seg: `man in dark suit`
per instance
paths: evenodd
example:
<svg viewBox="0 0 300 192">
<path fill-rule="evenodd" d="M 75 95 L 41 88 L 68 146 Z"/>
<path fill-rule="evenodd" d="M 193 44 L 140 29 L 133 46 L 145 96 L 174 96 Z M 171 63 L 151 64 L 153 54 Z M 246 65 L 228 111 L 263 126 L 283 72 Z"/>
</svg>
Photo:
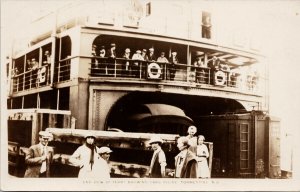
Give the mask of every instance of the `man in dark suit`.
<svg viewBox="0 0 300 192">
<path fill-rule="evenodd" d="M 53 138 L 52 134 L 48 132 L 44 131 L 40 131 L 39 134 L 39 143 L 30 147 L 27 153 L 26 152 L 25 162 L 27 165 L 27 169 L 26 169 L 24 177 L 50 177 L 50 163 L 52 162 L 53 154 L 53 148 L 49 147 L 48 144 L 49 140 Z"/>
</svg>

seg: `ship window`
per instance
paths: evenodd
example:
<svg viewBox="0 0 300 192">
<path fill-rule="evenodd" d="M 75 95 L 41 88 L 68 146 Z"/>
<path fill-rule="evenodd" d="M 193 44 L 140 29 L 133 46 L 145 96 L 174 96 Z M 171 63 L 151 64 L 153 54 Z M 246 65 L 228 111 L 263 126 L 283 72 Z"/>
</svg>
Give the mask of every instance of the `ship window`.
<svg viewBox="0 0 300 192">
<path fill-rule="evenodd" d="M 249 167 L 249 124 L 240 124 L 240 168 L 243 169 L 248 169 Z"/>
<path fill-rule="evenodd" d="M 146 16 L 149 16 L 151 13 L 151 3 L 150 2 L 146 4 Z"/>
</svg>

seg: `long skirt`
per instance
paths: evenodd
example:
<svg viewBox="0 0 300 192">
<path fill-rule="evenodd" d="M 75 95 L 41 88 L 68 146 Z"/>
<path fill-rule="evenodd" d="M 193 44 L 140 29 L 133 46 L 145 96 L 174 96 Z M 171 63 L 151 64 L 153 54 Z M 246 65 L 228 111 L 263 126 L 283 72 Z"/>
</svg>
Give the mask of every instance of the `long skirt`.
<svg viewBox="0 0 300 192">
<path fill-rule="evenodd" d="M 197 172 L 198 178 L 210 178 L 210 173 L 207 161 L 207 159 L 205 158 L 202 159 L 202 157 L 200 161 L 198 161 L 198 168 Z"/>
</svg>

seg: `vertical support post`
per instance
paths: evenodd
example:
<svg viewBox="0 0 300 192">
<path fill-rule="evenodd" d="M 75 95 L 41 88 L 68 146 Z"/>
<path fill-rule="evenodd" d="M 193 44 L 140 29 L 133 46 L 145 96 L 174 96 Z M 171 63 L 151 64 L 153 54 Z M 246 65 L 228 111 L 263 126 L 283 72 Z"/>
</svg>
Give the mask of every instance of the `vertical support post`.
<svg viewBox="0 0 300 192">
<path fill-rule="evenodd" d="M 189 79 L 189 67 L 187 66 L 191 65 L 190 57 L 191 59 L 190 52 L 190 46 L 188 43 L 187 50 L 187 62 L 186 71 L 187 79 L 186 80 L 188 83 Z"/>
<path fill-rule="evenodd" d="M 59 110 L 59 103 L 60 91 L 61 90 L 57 89 L 57 105 L 56 109 Z"/>
<path fill-rule="evenodd" d="M 24 96 L 22 96 L 22 109 L 24 109 Z"/>
<path fill-rule="evenodd" d="M 116 59 L 114 59 L 114 77 L 116 77 L 117 71 L 116 63 Z"/>
<path fill-rule="evenodd" d="M 57 21 L 57 17 L 58 11 L 56 11 L 54 12 L 54 16 L 53 27 L 51 36 L 52 40 L 51 53 L 51 59 L 50 68 L 51 68 L 50 72 L 51 76 L 50 81 L 51 87 L 53 87 L 54 79 L 54 73 L 55 59 L 56 37 Z"/>
</svg>

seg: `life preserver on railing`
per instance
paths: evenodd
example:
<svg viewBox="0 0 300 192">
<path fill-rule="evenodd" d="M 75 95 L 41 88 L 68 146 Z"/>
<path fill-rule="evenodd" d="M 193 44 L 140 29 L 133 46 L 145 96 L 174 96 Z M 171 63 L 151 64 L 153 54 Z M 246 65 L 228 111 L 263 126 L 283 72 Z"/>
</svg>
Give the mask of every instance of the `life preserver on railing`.
<svg viewBox="0 0 300 192">
<path fill-rule="evenodd" d="M 161 78 L 162 71 L 160 66 L 156 63 L 150 63 L 148 66 L 147 73 L 148 71 L 148 77 L 152 79 L 156 79 Z"/>
<path fill-rule="evenodd" d="M 226 80 L 226 76 L 224 72 L 222 71 L 217 71 L 215 74 L 215 85 L 224 85 Z"/>
<path fill-rule="evenodd" d="M 38 79 L 39 83 L 42 83 L 46 81 L 46 66 L 43 66 L 43 67 L 39 69 L 38 74 Z"/>
</svg>

